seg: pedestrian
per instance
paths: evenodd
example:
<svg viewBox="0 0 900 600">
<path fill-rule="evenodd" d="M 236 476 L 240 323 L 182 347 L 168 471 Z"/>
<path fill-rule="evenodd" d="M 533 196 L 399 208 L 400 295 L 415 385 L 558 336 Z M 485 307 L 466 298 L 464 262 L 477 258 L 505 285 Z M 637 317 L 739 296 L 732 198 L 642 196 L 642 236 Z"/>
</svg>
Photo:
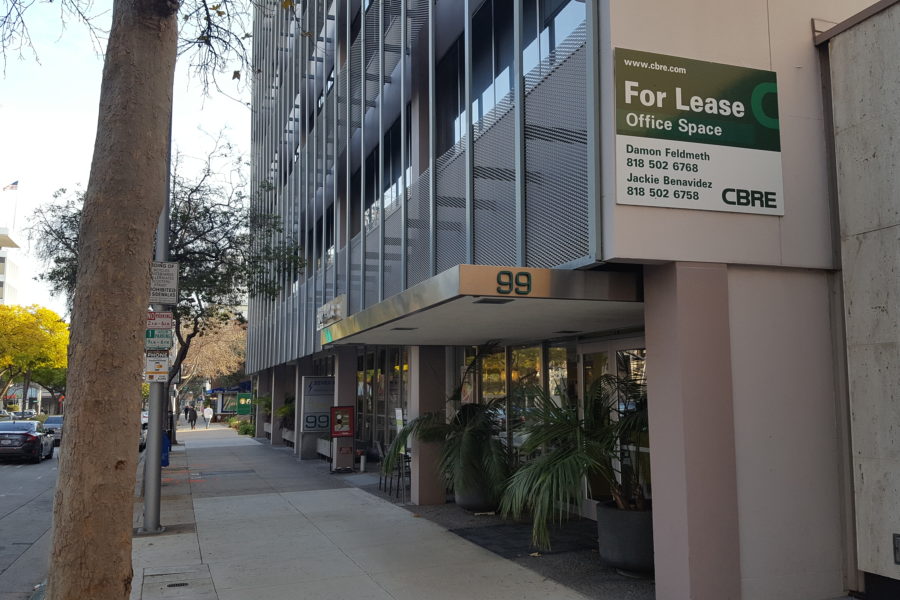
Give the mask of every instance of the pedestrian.
<svg viewBox="0 0 900 600">
<path fill-rule="evenodd" d="M 195 429 L 197 418 L 197 413 L 195 409 L 191 406 L 188 413 L 188 419 L 191 429 Z"/>
<path fill-rule="evenodd" d="M 206 422 L 206 429 L 208 429 L 209 425 L 213 418 L 214 412 L 211 406 L 207 406 L 203 411 L 203 415 Z"/>
<path fill-rule="evenodd" d="M 185 405 L 184 408 L 184 417 L 185 421 L 187 421 L 189 417 L 189 412 L 190 408 L 189 405 Z"/>
</svg>

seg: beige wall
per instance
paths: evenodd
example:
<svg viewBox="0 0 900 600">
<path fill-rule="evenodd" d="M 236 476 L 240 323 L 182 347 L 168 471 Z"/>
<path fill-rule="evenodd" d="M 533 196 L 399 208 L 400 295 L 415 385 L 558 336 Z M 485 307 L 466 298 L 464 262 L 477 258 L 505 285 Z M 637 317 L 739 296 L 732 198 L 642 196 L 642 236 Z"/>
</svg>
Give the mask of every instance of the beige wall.
<svg viewBox="0 0 900 600">
<path fill-rule="evenodd" d="M 613 181 L 608 176 L 604 184 L 603 228 L 603 256 L 608 259 L 705 261 L 824 268 L 834 268 L 827 188 L 828 181 L 819 68 L 811 34 L 810 18 L 840 21 L 871 4 L 873 0 L 747 0 L 623 1 L 605 0 L 601 15 L 610 14 L 601 26 L 607 37 L 602 48 L 619 47 L 777 71 L 786 216 L 778 217 L 689 210 L 616 205 Z M 602 135 L 604 163 L 609 164 L 614 146 L 614 133 L 608 126 Z M 601 64 L 603 85 L 611 85 L 609 64 Z M 610 122 L 612 106 L 607 102 L 606 123 Z"/>
<path fill-rule="evenodd" d="M 833 102 L 837 180 L 840 222 L 849 380 L 858 555 L 859 569 L 900 580 L 900 566 L 894 563 L 892 536 L 900 532 L 900 204 L 898 200 L 900 151 L 900 80 L 897 76 L 900 54 L 897 33 L 900 28 L 900 4 L 896 4 L 832 39 L 829 43 Z"/>
<path fill-rule="evenodd" d="M 841 442 L 839 419 L 846 399 L 835 393 L 836 350 L 832 333 L 832 274 L 822 271 L 681 262 L 645 268 L 646 331 L 654 503 L 657 596 L 658 600 L 824 600 L 841 596 L 845 590 L 845 559 L 847 552 L 841 458 L 847 449 Z"/>
<path fill-rule="evenodd" d="M 816 271 L 731 266 L 728 273 L 737 485 L 738 491 L 742 600 L 811 599 L 833 598 L 844 592 L 843 563 L 845 544 L 842 534 L 841 455 L 848 450 L 840 446 L 838 421 L 840 400 L 834 389 L 835 350 L 832 343 L 829 274 Z"/>
</svg>

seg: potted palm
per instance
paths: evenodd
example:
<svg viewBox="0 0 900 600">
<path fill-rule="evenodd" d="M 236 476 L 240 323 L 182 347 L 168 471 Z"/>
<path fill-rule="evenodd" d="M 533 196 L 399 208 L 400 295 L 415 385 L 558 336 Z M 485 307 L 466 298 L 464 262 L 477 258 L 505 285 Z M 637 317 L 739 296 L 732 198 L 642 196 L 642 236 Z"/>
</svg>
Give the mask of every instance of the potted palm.
<svg viewBox="0 0 900 600">
<path fill-rule="evenodd" d="M 577 400 L 560 393 L 559 401 L 542 392 L 534 393 L 535 403 L 524 426 L 526 437 L 522 450 L 524 455 L 534 457 L 510 478 L 503 495 L 501 510 L 505 516 L 517 517 L 529 511 L 533 519 L 532 544 L 540 549 L 549 549 L 549 522 L 567 519 L 571 508 L 581 503 L 584 481 L 603 481 L 610 501 L 598 504 L 599 553 L 602 561 L 621 570 L 639 573 L 653 571 L 652 521 L 649 500 L 644 492 L 646 459 L 637 449 L 647 444 L 647 409 L 645 384 L 638 380 L 603 374 L 586 392 L 583 406 L 580 411 Z"/>
<path fill-rule="evenodd" d="M 494 511 L 497 507 L 509 472 L 509 456 L 505 445 L 500 438 L 499 423 L 501 400 L 481 404 L 463 404 L 449 420 L 444 413 L 427 413 L 412 420 L 402 428 L 390 446 L 383 464 L 384 473 L 391 473 L 395 468 L 411 438 L 424 442 L 437 442 L 442 444 L 439 462 L 439 469 L 448 487 L 453 490 L 456 504 L 467 510 L 478 512 Z"/>
<path fill-rule="evenodd" d="M 397 469 L 397 462 L 403 458 L 411 438 L 427 443 L 441 443 L 439 469 L 448 487 L 453 490 L 456 505 L 474 512 L 489 512 L 497 509 L 510 469 L 510 454 L 502 437 L 500 425 L 503 420 L 505 399 L 500 398 L 484 403 L 461 403 L 463 390 L 478 367 L 481 357 L 494 351 L 495 344 L 489 343 L 479 348 L 445 404 L 456 409 L 449 418 L 446 411 L 427 413 L 412 420 L 401 429 L 389 448 L 381 468 L 386 475 Z"/>
</svg>

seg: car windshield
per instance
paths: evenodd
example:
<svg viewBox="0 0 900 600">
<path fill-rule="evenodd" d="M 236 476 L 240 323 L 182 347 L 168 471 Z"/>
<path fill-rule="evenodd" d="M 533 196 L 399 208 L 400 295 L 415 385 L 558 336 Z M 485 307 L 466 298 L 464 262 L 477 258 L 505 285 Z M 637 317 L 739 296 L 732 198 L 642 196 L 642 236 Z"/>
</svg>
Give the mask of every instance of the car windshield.
<svg viewBox="0 0 900 600">
<path fill-rule="evenodd" d="M 36 422 L 18 422 L 12 421 L 10 422 L 0 422 L 0 432 L 7 431 L 35 431 Z"/>
<path fill-rule="evenodd" d="M 44 424 L 47 425 L 51 425 L 62 424 L 63 420 L 63 416 L 51 416 L 46 419 Z"/>
</svg>

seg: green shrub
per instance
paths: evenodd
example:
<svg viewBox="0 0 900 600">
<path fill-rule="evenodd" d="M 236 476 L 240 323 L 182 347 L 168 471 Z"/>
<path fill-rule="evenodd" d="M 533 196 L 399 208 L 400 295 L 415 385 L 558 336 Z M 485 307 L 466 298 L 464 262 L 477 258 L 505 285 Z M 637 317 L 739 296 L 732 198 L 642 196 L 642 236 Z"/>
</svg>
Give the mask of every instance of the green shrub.
<svg viewBox="0 0 900 600">
<path fill-rule="evenodd" d="M 241 422 L 238 428 L 238 433 L 241 435 L 251 435 L 251 436 L 255 434 L 255 427 L 252 423 L 244 421 L 245 422 Z"/>
<path fill-rule="evenodd" d="M 235 416 L 228 419 L 228 426 L 232 428 L 237 430 L 239 428 L 240 424 L 242 421 L 241 419 Z"/>
</svg>

